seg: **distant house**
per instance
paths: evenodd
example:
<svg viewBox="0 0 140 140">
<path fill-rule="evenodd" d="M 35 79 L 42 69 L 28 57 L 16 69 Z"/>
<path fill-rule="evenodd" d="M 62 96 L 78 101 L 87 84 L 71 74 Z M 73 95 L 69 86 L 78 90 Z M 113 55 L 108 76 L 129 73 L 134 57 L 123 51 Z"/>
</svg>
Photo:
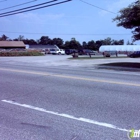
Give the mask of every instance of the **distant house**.
<svg viewBox="0 0 140 140">
<path fill-rule="evenodd" d="M 29 45 L 28 48 L 29 49 L 43 50 L 57 49 L 58 49 L 60 48 L 56 45 Z"/>
<path fill-rule="evenodd" d="M 26 47 L 24 43 L 22 42 L 24 41 L 0 41 L 0 49 L 25 49 Z"/>
</svg>

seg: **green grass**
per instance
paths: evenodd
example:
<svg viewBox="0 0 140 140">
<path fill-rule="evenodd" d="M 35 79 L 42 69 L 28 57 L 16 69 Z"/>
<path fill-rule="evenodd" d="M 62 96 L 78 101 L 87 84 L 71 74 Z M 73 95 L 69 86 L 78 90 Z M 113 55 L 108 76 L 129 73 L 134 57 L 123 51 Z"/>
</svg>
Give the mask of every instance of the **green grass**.
<svg viewBox="0 0 140 140">
<path fill-rule="evenodd" d="M 123 58 L 129 58 L 127 56 L 123 56 L 115 57 L 94 57 L 94 56 L 90 58 L 89 56 L 85 56 L 87 57 L 83 56 L 81 58 L 81 56 L 77 58 L 70 57 L 72 58 L 68 58 L 68 59 L 75 60 L 85 60 L 98 59 L 112 59 L 116 58 L 114 59 Z"/>
</svg>

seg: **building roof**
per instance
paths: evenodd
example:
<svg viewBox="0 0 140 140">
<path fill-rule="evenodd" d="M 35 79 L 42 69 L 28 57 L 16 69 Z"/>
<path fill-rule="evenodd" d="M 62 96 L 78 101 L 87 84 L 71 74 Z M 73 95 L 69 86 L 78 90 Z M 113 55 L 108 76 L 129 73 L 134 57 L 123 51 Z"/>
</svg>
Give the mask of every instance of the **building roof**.
<svg viewBox="0 0 140 140">
<path fill-rule="evenodd" d="M 29 45 L 29 48 L 33 48 L 36 49 L 34 48 L 41 49 L 52 48 L 56 48 L 55 49 L 59 47 L 55 45 Z"/>
<path fill-rule="evenodd" d="M 140 51 L 140 45 L 102 45 L 99 49 L 100 52 L 109 51 Z"/>
<path fill-rule="evenodd" d="M 24 45 L 23 41 L 0 41 L 0 47 L 25 47 L 25 43 Z"/>
</svg>

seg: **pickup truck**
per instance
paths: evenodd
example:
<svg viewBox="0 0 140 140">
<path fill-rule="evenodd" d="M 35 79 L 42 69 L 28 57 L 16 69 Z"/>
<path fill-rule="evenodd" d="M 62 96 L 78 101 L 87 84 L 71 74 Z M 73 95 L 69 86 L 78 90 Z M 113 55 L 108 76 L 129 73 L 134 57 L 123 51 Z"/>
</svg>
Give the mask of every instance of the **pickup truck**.
<svg viewBox="0 0 140 140">
<path fill-rule="evenodd" d="M 64 56 L 65 52 L 63 49 L 50 49 L 50 54 L 56 54 L 60 55 L 63 54 Z"/>
</svg>

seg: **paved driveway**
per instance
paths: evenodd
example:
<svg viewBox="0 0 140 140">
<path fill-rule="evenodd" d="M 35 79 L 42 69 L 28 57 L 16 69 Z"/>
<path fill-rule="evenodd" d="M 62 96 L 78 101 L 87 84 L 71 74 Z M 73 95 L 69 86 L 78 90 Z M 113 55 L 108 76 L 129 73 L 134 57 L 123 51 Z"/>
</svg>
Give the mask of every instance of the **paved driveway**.
<svg viewBox="0 0 140 140">
<path fill-rule="evenodd" d="M 29 65 L 31 64 L 37 66 L 61 66 L 78 67 L 93 67 L 94 65 L 106 63 L 115 62 L 140 62 L 140 58 L 111 58 L 95 59 L 90 59 L 84 60 L 82 59 L 78 60 L 67 59 L 73 57 L 70 55 L 47 55 L 45 56 L 35 56 L 15 57 L 0 57 L 0 63 L 9 64 L 17 64 L 17 61 L 18 63 L 19 65 L 25 64 L 23 65 Z"/>
</svg>

